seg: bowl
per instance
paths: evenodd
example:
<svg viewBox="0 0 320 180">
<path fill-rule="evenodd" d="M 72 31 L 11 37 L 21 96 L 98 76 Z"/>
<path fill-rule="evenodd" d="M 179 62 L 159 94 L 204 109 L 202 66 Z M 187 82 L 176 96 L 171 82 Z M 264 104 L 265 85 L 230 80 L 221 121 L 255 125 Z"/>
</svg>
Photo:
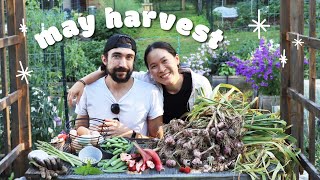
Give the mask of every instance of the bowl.
<svg viewBox="0 0 320 180">
<path fill-rule="evenodd" d="M 79 118 L 77 119 L 71 120 L 70 122 L 66 124 L 67 132 L 69 132 L 69 138 L 71 146 L 71 151 L 72 153 L 76 153 L 78 154 L 80 150 L 87 146 L 92 145 L 98 147 L 101 142 L 103 141 L 107 134 L 107 132 L 105 131 L 101 131 L 102 127 L 99 126 L 104 123 L 104 119 L 90 118 Z M 87 127 L 85 128 L 89 130 L 90 134 L 87 132 L 84 134 L 81 133 L 81 135 L 77 133 L 78 128 L 82 126 Z"/>
<path fill-rule="evenodd" d="M 87 146 L 85 147 L 79 151 L 79 155 L 78 156 L 81 161 L 86 164 L 89 163 L 92 165 L 96 165 L 102 158 L 103 155 L 102 154 L 101 150 L 93 146 Z"/>
</svg>

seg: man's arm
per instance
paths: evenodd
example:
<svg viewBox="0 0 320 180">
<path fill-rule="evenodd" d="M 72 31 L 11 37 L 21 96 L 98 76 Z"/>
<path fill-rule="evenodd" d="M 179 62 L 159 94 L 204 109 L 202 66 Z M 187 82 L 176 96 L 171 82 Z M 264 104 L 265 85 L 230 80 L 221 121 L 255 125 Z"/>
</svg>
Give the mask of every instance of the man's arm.
<svg viewBox="0 0 320 180">
<path fill-rule="evenodd" d="M 163 138 L 163 116 L 160 116 L 156 118 L 151 120 L 148 120 L 148 135 L 152 137 L 159 138 Z"/>
</svg>

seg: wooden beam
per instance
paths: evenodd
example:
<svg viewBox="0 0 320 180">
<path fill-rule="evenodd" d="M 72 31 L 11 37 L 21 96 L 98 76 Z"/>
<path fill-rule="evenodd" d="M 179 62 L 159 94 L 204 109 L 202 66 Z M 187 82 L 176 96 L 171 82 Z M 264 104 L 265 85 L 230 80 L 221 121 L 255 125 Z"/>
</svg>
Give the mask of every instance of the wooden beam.
<svg viewBox="0 0 320 180">
<path fill-rule="evenodd" d="M 2 96 L 1 98 L 6 97 L 8 94 L 9 89 L 8 88 L 9 82 L 8 84 L 7 61 L 7 56 L 6 49 L 1 47 L 0 52 L 0 56 L 1 62 L 0 60 L 1 74 Z M 9 108 L 5 108 L 2 112 L 3 119 L 2 117 L 4 127 L 4 131 L 3 135 L 4 141 L 5 147 L 4 145 L 3 152 L 4 154 L 8 154 L 11 150 L 11 139 L 10 135 L 11 131 L 10 118 L 10 113 Z M 1 13 L 0 18 L 0 23 L 2 26 L 0 29 L 0 38 L 3 38 L 5 35 L 5 28 L 4 23 L 5 25 L 5 20 L 4 9 L 5 11 L 4 1 L 1 1 L 0 4 Z M 10 169 L 7 170 L 10 171 Z"/>
<path fill-rule="evenodd" d="M 22 143 L 18 145 L 8 154 L 0 161 L 0 173 L 1 173 L 11 164 L 12 164 L 15 159 L 17 159 L 21 152 L 22 151 L 26 148 L 25 147 L 24 143 Z"/>
<path fill-rule="evenodd" d="M 12 35 L 14 36 L 5 37 L 0 39 L 0 48 L 2 48 L 15 45 L 19 44 L 21 41 L 19 36 L 17 35 Z"/>
<path fill-rule="evenodd" d="M 291 42 L 290 47 L 291 51 L 290 54 L 290 59 L 287 61 L 291 61 L 290 66 L 290 86 L 300 94 L 304 94 L 304 86 L 303 88 L 304 80 L 304 62 L 303 64 L 304 55 L 303 48 L 299 48 L 299 51 Z M 304 149 L 303 142 L 304 144 L 304 138 L 303 107 L 300 101 L 295 101 L 291 98 L 290 107 L 290 117 L 292 124 L 291 133 L 297 140 L 297 145 L 303 153 Z M 296 0 L 291 2 L 290 7 L 285 5 L 285 8 L 290 8 L 290 31 L 298 33 L 303 35 L 304 29 L 304 0 Z M 295 171 L 298 179 L 299 179 L 299 174 L 297 170 Z M 300 173 L 303 170 L 300 168 Z"/>
<path fill-rule="evenodd" d="M 0 100 L 0 111 L 6 108 L 7 107 L 11 106 L 14 102 L 18 101 L 18 99 L 22 97 L 22 91 L 20 90 L 18 90 L 1 99 Z"/>
<path fill-rule="evenodd" d="M 319 173 L 313 164 L 309 162 L 308 158 L 303 154 L 301 153 L 299 154 L 300 162 L 301 164 L 308 173 L 309 174 L 309 178 L 313 180 L 320 179 L 320 175 Z"/>
<path fill-rule="evenodd" d="M 290 41 L 294 41 L 294 39 L 297 39 L 297 35 L 299 34 L 299 39 L 303 39 L 301 40 L 305 43 L 303 45 L 307 46 L 311 48 L 320 50 L 320 39 L 315 38 L 313 37 L 309 37 L 304 35 L 300 35 L 303 33 L 289 32 L 287 34 L 287 40 Z"/>
<path fill-rule="evenodd" d="M 316 92 L 316 50 L 312 48 L 309 48 L 310 59 L 309 60 L 309 100 L 315 102 Z M 315 162 L 315 139 L 316 135 L 315 128 L 316 126 L 314 113 L 310 112 L 309 115 L 309 124 L 308 122 L 309 128 L 309 135 L 308 133 L 309 141 L 309 149 L 308 154 L 309 152 L 309 159 L 310 161 L 314 166 Z M 309 3 L 309 36 L 313 38 L 317 37 L 316 36 L 316 0 L 310 0 Z"/>
<path fill-rule="evenodd" d="M 320 105 L 308 99 L 303 95 L 299 93 L 295 90 L 293 88 L 289 88 L 288 91 L 288 95 L 294 100 L 299 102 L 310 112 L 314 113 L 315 116 L 319 118 L 320 118 Z"/>
<path fill-rule="evenodd" d="M 280 107 L 280 111 L 281 119 L 283 119 L 289 124 L 287 125 L 291 125 L 290 112 L 290 102 L 289 97 L 287 94 L 287 90 L 289 86 L 290 82 L 290 67 L 291 61 L 287 61 L 285 68 L 281 68 L 281 76 Z M 290 59 L 290 43 L 286 38 L 287 34 L 290 30 L 290 16 L 288 16 L 290 13 L 290 8 L 286 8 L 290 6 L 291 0 L 281 0 L 280 3 L 281 3 L 280 10 L 280 25 L 281 23 L 280 30 L 280 47 L 281 51 L 285 49 L 286 53 L 287 59 Z M 288 129 L 286 133 L 291 134 L 290 129 Z"/>
<path fill-rule="evenodd" d="M 13 165 L 15 167 L 21 167 L 15 171 L 18 176 L 22 176 L 29 167 L 29 162 L 27 158 L 28 153 L 31 151 L 32 142 L 31 139 L 31 123 L 30 114 L 29 91 L 29 86 L 25 81 L 21 81 L 19 77 L 15 79 L 17 88 L 22 90 L 22 97 L 18 99 L 18 109 L 19 117 L 18 122 L 19 126 L 16 127 L 19 132 L 18 139 L 19 143 L 24 143 L 25 147 L 25 150 L 21 152 L 21 156 L 17 158 Z M 20 60 L 24 67 L 28 67 L 28 59 L 26 43 L 26 37 L 24 37 L 23 33 L 19 30 L 22 19 L 27 21 L 25 13 L 25 0 L 15 0 L 15 30 L 16 34 L 20 36 L 21 43 L 16 46 L 16 56 L 17 58 L 15 62 L 16 67 L 19 63 Z M 20 64 L 19 67 L 20 70 Z"/>
</svg>

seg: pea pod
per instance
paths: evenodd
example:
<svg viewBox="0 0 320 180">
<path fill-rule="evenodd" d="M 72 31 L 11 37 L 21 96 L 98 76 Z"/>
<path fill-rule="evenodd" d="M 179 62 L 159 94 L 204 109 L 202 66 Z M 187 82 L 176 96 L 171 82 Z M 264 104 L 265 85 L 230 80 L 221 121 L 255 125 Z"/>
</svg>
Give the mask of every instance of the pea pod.
<svg viewBox="0 0 320 180">
<path fill-rule="evenodd" d="M 119 158 L 117 159 L 115 159 L 115 160 L 111 162 L 111 166 L 115 166 L 117 163 L 121 162 L 121 159 Z"/>
<path fill-rule="evenodd" d="M 113 156 L 104 166 L 103 164 L 103 168 L 107 168 L 113 161 L 117 159 L 118 155 Z"/>
<path fill-rule="evenodd" d="M 120 167 L 127 167 L 126 163 L 122 161 L 120 161 L 120 162 L 110 168 L 111 169 L 120 169 Z"/>
</svg>

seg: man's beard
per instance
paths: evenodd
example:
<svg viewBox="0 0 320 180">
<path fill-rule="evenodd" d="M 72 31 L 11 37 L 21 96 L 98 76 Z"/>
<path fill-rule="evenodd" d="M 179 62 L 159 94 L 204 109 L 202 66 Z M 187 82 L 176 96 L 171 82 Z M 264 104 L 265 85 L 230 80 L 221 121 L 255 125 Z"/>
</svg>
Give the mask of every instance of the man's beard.
<svg viewBox="0 0 320 180">
<path fill-rule="evenodd" d="M 130 78 L 132 74 L 133 70 L 128 69 L 120 67 L 121 68 L 114 68 L 112 72 L 107 68 L 106 69 L 106 74 L 111 76 L 111 77 L 115 82 L 119 83 L 123 83 L 127 82 Z M 119 72 L 126 72 L 126 76 L 123 78 L 118 78 L 117 74 L 116 73 Z"/>
</svg>

